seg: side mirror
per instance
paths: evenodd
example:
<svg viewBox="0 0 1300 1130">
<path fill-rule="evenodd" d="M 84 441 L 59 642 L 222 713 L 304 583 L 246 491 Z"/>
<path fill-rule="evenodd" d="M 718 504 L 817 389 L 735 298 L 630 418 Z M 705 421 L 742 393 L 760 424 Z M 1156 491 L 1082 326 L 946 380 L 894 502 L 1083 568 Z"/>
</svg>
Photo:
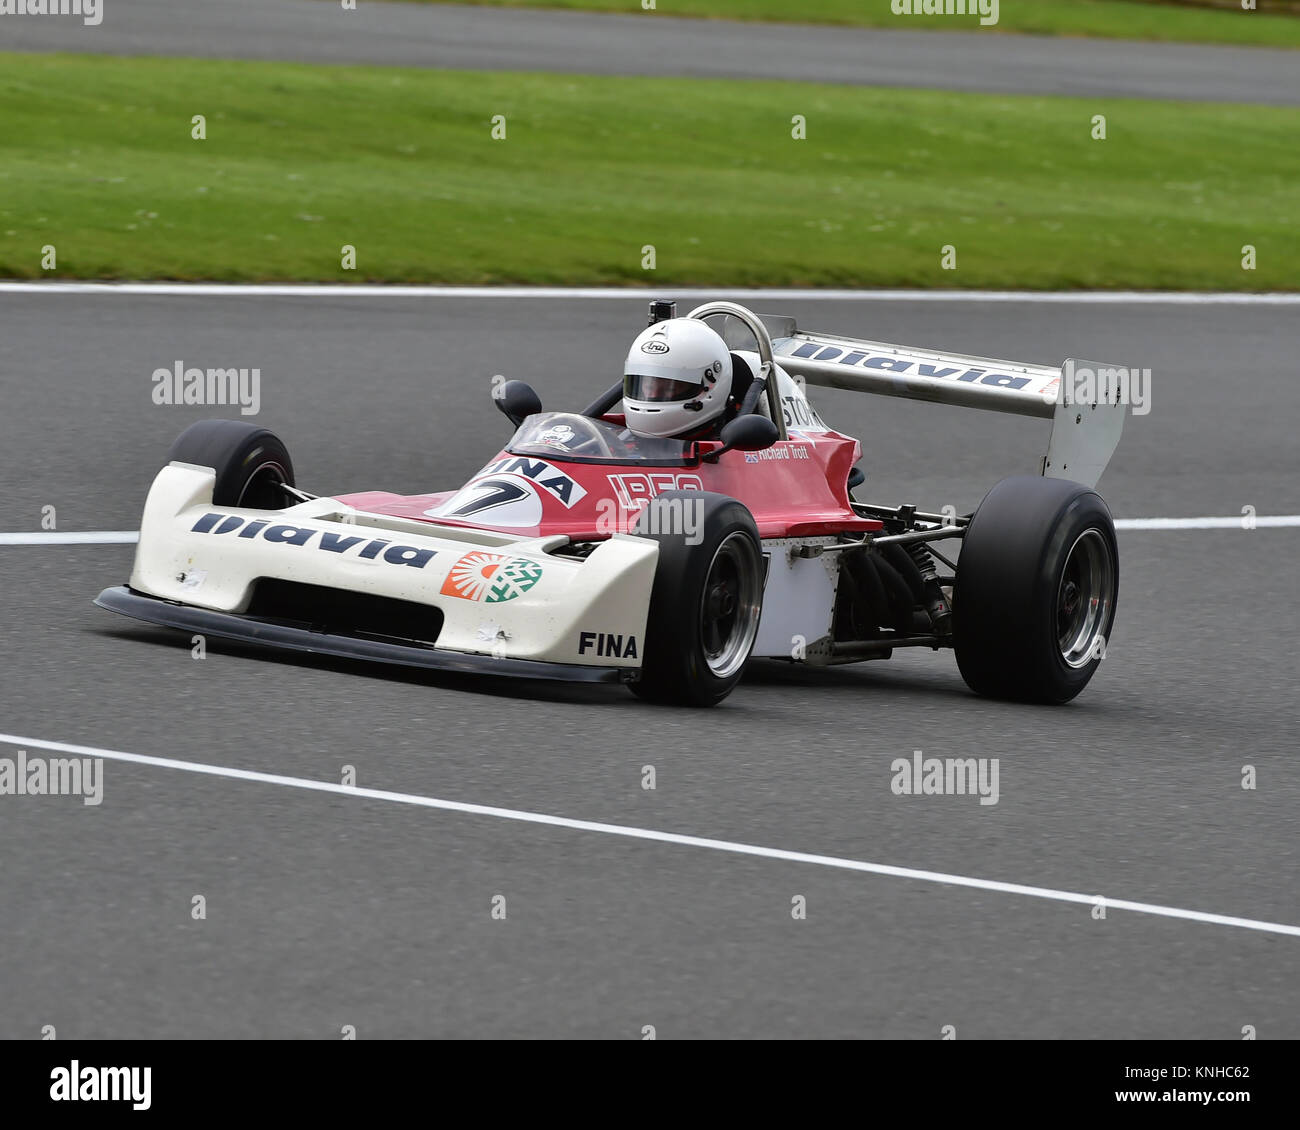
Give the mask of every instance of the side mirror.
<svg viewBox="0 0 1300 1130">
<path fill-rule="evenodd" d="M 542 412 L 541 399 L 533 388 L 525 382 L 517 380 L 509 380 L 493 392 L 493 399 L 497 406 L 517 428 L 528 416 Z"/>
<path fill-rule="evenodd" d="M 723 446 L 705 456 L 704 460 L 708 462 L 716 462 L 721 455 L 731 450 L 756 451 L 768 448 L 779 439 L 779 433 L 775 424 L 765 416 L 754 414 L 748 414 L 734 418 L 722 428 L 720 435 Z"/>
</svg>

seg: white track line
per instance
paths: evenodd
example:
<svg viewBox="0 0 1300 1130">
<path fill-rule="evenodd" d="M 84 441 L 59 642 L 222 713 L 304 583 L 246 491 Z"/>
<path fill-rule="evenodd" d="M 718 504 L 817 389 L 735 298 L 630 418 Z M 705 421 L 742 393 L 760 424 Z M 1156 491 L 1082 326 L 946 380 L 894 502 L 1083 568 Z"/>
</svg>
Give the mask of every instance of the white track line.
<svg viewBox="0 0 1300 1130">
<path fill-rule="evenodd" d="M 838 869 L 1092 906 L 1100 896 L 787 850 L 620 825 L 574 819 L 512 809 L 467 803 L 419 795 L 364 788 L 208 764 L 122 752 L 0 733 L 0 742 L 23 749 L 30 747 L 77 755 L 273 785 L 568 829 Z M 1105 908 L 1300 937 L 1300 926 L 1269 922 L 1120 899 L 1104 898 Z"/>
<path fill-rule="evenodd" d="M 138 540 L 138 531 L 87 531 L 83 532 L 18 532 L 0 533 L 0 545 L 23 546 L 89 544 L 135 544 Z M 1116 530 L 1145 531 L 1176 530 L 1245 529 L 1242 516 L 1221 517 L 1116 519 Z M 1300 527 L 1300 515 L 1256 516 L 1253 521 L 1256 528 Z"/>
<path fill-rule="evenodd" d="M 641 300 L 660 298 L 724 298 L 790 300 L 823 300 L 880 302 L 1035 303 L 1078 305 L 1300 305 L 1300 293 L 1276 292 L 1249 292 L 1063 291 L 914 290 L 898 289 L 862 290 L 802 288 L 676 288 L 669 284 L 651 288 L 584 287 L 352 285 L 334 284 L 98 283 L 2 281 L 0 294 L 90 295 L 99 294 L 210 297 L 235 296 L 506 299 Z"/>
<path fill-rule="evenodd" d="M 1243 523 L 1248 519 L 1244 515 L 1221 517 L 1161 518 L 1115 519 L 1116 530 L 1161 530 L 1248 529 Z M 1256 516 L 1248 520 L 1258 528 L 1300 527 L 1300 515 L 1282 515 L 1278 516 Z"/>
<path fill-rule="evenodd" d="M 85 544 L 133 544 L 138 542 L 138 531 L 85 531 L 83 532 L 22 532 L 0 533 L 0 545 L 62 545 Z"/>
</svg>

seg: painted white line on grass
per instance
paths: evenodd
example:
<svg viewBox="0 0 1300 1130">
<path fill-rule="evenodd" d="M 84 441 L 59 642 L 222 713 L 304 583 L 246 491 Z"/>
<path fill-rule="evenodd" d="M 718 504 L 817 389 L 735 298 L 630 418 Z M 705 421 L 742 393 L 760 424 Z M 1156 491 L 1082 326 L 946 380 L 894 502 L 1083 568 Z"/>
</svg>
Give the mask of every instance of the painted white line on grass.
<svg viewBox="0 0 1300 1130">
<path fill-rule="evenodd" d="M 423 795 L 345 786 L 340 784 L 196 762 L 129 753 L 0 733 L 0 742 L 19 748 L 32 748 L 290 788 L 327 793 L 614 836 L 858 872 L 1092 906 L 1103 897 L 1105 908 L 1300 937 L 1300 926 L 1290 925 L 1081 893 L 780 849 L 622 825 L 568 818 L 520 810 L 441 799 Z"/>
<path fill-rule="evenodd" d="M 20 532 L 0 533 L 0 546 L 9 545 L 63 545 L 86 544 L 133 544 L 138 542 L 138 531 L 85 531 L 81 532 Z"/>
<path fill-rule="evenodd" d="M 583 287 L 291 284 L 30 282 L 0 281 L 0 294 L 101 294 L 212 297 L 232 296 L 269 297 L 459 298 L 476 299 L 646 300 L 656 298 L 712 298 L 886 302 L 1027 303 L 1083 305 L 1300 305 L 1300 293 L 1272 292 L 1033 291 L 776 288 L 676 288 L 668 284 L 651 288 Z"/>
<path fill-rule="evenodd" d="M 11 545 L 24 546 L 90 544 L 134 544 L 138 542 L 138 531 L 87 531 L 83 532 L 20 532 L 0 533 L 0 546 Z M 1220 517 L 1115 519 L 1116 530 L 1146 531 L 1208 529 L 1244 529 L 1242 516 Z M 1300 527 L 1300 515 L 1256 516 L 1253 521 L 1256 528 Z"/>
</svg>

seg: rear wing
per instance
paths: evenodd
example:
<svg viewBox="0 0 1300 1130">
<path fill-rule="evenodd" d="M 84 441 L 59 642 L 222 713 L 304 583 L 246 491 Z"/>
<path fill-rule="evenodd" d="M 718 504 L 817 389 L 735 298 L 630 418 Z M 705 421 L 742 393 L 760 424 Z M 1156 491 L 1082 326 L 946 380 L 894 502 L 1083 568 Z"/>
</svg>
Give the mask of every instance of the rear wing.
<svg viewBox="0 0 1300 1130">
<path fill-rule="evenodd" d="M 1007 361 L 926 350 L 799 330 L 791 317 L 763 315 L 762 320 L 771 335 L 774 360 L 791 375 L 810 384 L 976 408 L 1052 420 L 1051 434 L 1038 473 L 1095 486 L 1114 452 L 1122 432 L 1126 407 L 1120 396 L 1107 396 L 1099 381 L 1076 383 L 1068 378 L 1077 370 L 1091 369 L 1095 373 L 1110 367 L 1074 358 L 1059 368 L 1025 365 Z M 1080 386 L 1089 390 L 1087 400 L 1079 395 Z"/>
</svg>

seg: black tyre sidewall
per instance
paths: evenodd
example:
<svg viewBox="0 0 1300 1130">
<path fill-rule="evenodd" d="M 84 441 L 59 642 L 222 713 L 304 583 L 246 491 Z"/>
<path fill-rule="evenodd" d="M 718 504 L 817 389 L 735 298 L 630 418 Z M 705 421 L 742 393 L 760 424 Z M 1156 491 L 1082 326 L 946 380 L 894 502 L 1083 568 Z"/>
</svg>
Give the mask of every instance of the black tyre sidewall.
<svg viewBox="0 0 1300 1130">
<path fill-rule="evenodd" d="M 743 676 L 744 664 L 731 676 L 719 679 L 708 666 L 703 645 L 699 611 L 705 582 L 718 548 L 733 532 L 743 534 L 752 544 L 761 592 L 764 577 L 761 544 L 752 513 L 738 500 L 712 492 L 671 491 L 660 494 L 649 503 L 634 532 L 659 542 L 659 553 L 643 649 L 641 681 L 631 685 L 638 696 L 651 701 L 698 706 L 714 705 L 726 697 Z M 688 546 L 684 533 L 645 533 L 651 510 L 677 499 L 702 502 L 701 543 Z"/>
<path fill-rule="evenodd" d="M 953 599 L 954 644 L 960 672 L 973 691 L 993 697 L 1059 704 L 1074 698 L 1089 682 L 1100 663 L 1101 655 L 1079 668 L 1072 668 L 1061 657 L 1056 628 L 1056 603 L 1067 556 L 1081 533 L 1096 528 L 1107 543 L 1115 573 L 1115 595 L 1101 633 L 1109 641 L 1118 597 L 1118 552 L 1113 520 L 1105 503 L 1095 491 L 1067 480 L 1020 476 L 1003 480 L 988 493 L 972 519 L 960 552 Z"/>
<path fill-rule="evenodd" d="M 212 468 L 216 471 L 213 500 L 214 505 L 235 507 L 247 504 L 241 501 L 251 479 L 269 465 L 274 466 L 282 481 L 291 486 L 295 483 L 293 467 L 285 444 L 269 429 L 242 421 L 218 419 L 200 421 L 185 429 L 172 445 L 167 459 Z"/>
</svg>

